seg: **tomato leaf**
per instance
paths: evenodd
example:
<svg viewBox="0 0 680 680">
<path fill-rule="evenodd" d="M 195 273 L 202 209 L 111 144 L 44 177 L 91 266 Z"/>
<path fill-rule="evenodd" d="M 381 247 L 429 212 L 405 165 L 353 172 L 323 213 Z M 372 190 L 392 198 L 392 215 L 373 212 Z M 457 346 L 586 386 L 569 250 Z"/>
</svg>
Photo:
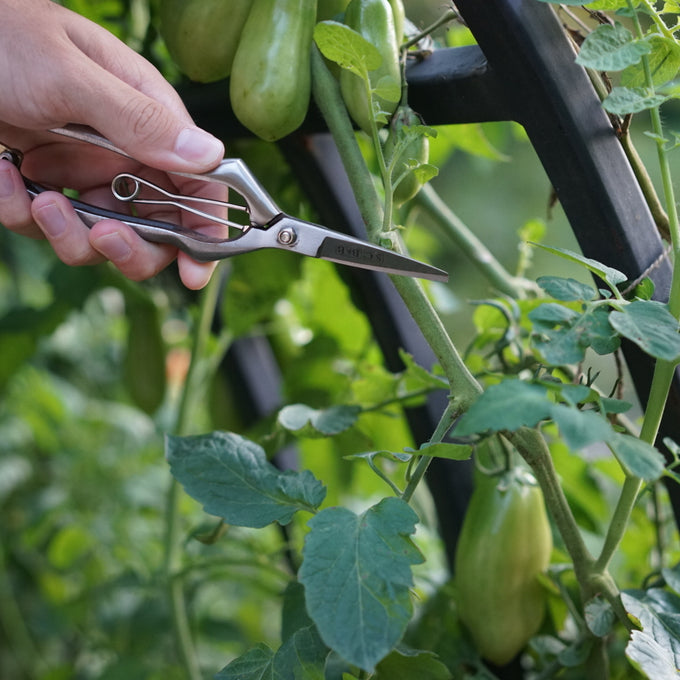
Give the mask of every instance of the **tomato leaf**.
<svg viewBox="0 0 680 680">
<path fill-rule="evenodd" d="M 580 264 L 613 287 L 620 283 L 626 282 L 627 278 L 623 273 L 611 267 L 609 267 L 597 261 L 579 254 L 568 249 L 554 247 L 545 245 L 538 243 L 534 243 L 535 246 L 572 262 Z"/>
<path fill-rule="evenodd" d="M 314 31 L 314 39 L 323 56 L 362 78 L 367 77 L 367 72 L 378 68 L 382 62 L 382 58 L 378 49 L 356 31 L 345 25 L 334 21 L 326 21 L 316 24 Z"/>
<path fill-rule="evenodd" d="M 678 322 L 668 310 L 666 305 L 658 301 L 642 300 L 636 300 L 627 305 L 620 311 L 614 311 L 609 316 L 609 320 L 612 326 L 622 335 L 635 343 L 648 354 L 659 359 L 670 361 L 676 361 L 680 356 L 680 330 Z"/>
<path fill-rule="evenodd" d="M 263 680 L 273 677 L 272 669 L 274 653 L 267 645 L 261 643 L 241 656 L 235 659 L 215 675 L 215 680 Z"/>
<path fill-rule="evenodd" d="M 348 662 L 370 672 L 394 647 L 403 635 L 412 613 L 412 604 L 409 590 L 413 583 L 411 565 L 422 563 L 423 557 L 411 540 L 418 518 L 414 511 L 402 500 L 390 496 L 359 515 L 345 508 L 337 507 L 325 509 L 308 521 L 309 532 L 306 536 L 299 579 L 304 586 L 308 613 L 315 622 L 324 642 Z"/>
<path fill-rule="evenodd" d="M 455 428 L 455 436 L 462 436 L 490 431 L 515 430 L 523 426 L 534 426 L 550 415 L 552 404 L 547 397 L 547 388 L 515 379 L 509 379 L 497 384 L 489 386 L 478 398 L 461 418 Z"/>
<path fill-rule="evenodd" d="M 275 654 L 265 645 L 259 645 L 230 663 L 215 676 L 215 680 L 323 680 L 325 662 L 329 652 L 328 648 L 324 645 L 314 627 L 310 626 L 297 631 L 281 645 Z"/>
<path fill-rule="evenodd" d="M 613 25 L 602 24 L 589 34 L 583 43 L 576 59 L 577 63 L 585 67 L 601 71 L 619 71 L 640 61 L 643 55 L 649 54 L 652 48 L 647 41 L 634 39 L 632 33 L 619 22 Z"/>
<path fill-rule="evenodd" d="M 614 87 L 610 93 L 603 101 L 603 107 L 609 112 L 616 115 L 626 115 L 640 112 L 657 107 L 664 103 L 670 97 L 660 94 L 651 94 L 644 88 Z"/>
<path fill-rule="evenodd" d="M 304 436 L 313 438 L 331 436 L 338 434 L 350 428 L 357 422 L 358 416 L 362 411 L 361 407 L 353 405 L 339 405 L 330 407 L 326 409 L 317 410 L 303 404 L 292 404 L 284 407 L 278 414 L 278 423 L 285 429 L 295 433 L 299 436 Z"/>
<path fill-rule="evenodd" d="M 647 677 L 656 680 L 664 680 L 677 677 L 677 669 L 680 665 L 680 598 L 677 594 L 668 592 L 659 588 L 653 588 L 646 590 L 632 590 L 621 592 L 622 602 L 627 612 L 640 622 L 642 631 L 634 631 L 626 649 L 626 655 L 636 667 L 640 669 Z"/>
<path fill-rule="evenodd" d="M 597 291 L 592 287 L 571 278 L 566 278 L 551 276 L 542 276 L 537 279 L 537 283 L 549 296 L 562 301 L 580 301 L 593 300 L 598 297 Z"/>
<path fill-rule="evenodd" d="M 680 68 L 680 46 L 671 38 L 655 34 L 646 39 L 651 48 L 647 59 L 654 86 L 660 86 L 674 79 Z M 628 87 L 646 87 L 646 81 L 645 70 L 640 62 L 627 67 L 621 75 L 621 85 Z"/>
<path fill-rule="evenodd" d="M 607 600 L 601 596 L 596 596 L 587 602 L 584 609 L 585 621 L 588 628 L 596 637 L 604 637 L 608 635 L 616 619 L 613 609 Z"/>
<path fill-rule="evenodd" d="M 310 472 L 280 471 L 268 462 L 264 450 L 258 445 L 234 433 L 216 432 L 209 434 L 184 437 L 167 436 L 166 441 L 166 456 L 173 475 L 182 485 L 187 493 L 202 504 L 206 512 L 223 518 L 232 525 L 260 528 L 276 521 L 283 525 L 287 524 L 298 510 L 315 511 L 324 500 L 326 489 Z"/>
<path fill-rule="evenodd" d="M 573 407 L 565 406 L 561 404 L 553 404 L 549 413 L 559 427 L 560 433 L 568 447 L 574 451 L 582 449 L 593 443 L 607 441 L 613 436 L 614 432 L 606 418 L 594 411 L 590 410 L 583 411 Z"/>
<path fill-rule="evenodd" d="M 419 650 L 405 650 L 399 649 L 392 652 L 378 664 L 375 675 L 373 676 L 374 680 L 393 680 L 397 678 L 401 680 L 449 680 L 452 676 L 447 667 L 432 652 Z"/>
<path fill-rule="evenodd" d="M 665 461 L 662 454 L 653 446 L 635 437 L 619 433 L 615 433 L 607 442 L 619 461 L 629 473 L 650 482 L 656 481 L 663 474 L 665 467 Z"/>
</svg>

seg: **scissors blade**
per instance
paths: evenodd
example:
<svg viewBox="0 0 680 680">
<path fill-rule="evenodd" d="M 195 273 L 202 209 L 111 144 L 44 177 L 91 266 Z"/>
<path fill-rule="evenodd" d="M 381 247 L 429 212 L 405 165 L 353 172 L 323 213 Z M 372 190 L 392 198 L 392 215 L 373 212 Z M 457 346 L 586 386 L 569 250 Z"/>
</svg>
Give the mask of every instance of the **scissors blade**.
<svg viewBox="0 0 680 680">
<path fill-rule="evenodd" d="M 339 232 L 282 214 L 275 224 L 268 227 L 267 232 L 276 234 L 277 248 L 288 249 L 307 255 L 346 265 L 387 273 L 444 282 L 448 281 L 448 274 L 443 270 L 387 249 Z"/>
</svg>

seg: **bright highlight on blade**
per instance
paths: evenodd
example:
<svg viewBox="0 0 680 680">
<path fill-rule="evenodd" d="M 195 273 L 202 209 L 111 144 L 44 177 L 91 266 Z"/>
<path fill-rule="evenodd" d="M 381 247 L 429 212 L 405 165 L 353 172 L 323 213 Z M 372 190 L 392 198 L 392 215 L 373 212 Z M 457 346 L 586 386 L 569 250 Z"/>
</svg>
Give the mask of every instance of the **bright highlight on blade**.
<svg viewBox="0 0 680 680">
<path fill-rule="evenodd" d="M 443 282 L 447 282 L 449 278 L 447 272 L 437 268 L 383 248 L 366 243 L 349 242 L 340 238 L 329 236 L 322 241 L 316 256 L 330 261 L 383 272 L 392 274 L 409 276 Z"/>
</svg>

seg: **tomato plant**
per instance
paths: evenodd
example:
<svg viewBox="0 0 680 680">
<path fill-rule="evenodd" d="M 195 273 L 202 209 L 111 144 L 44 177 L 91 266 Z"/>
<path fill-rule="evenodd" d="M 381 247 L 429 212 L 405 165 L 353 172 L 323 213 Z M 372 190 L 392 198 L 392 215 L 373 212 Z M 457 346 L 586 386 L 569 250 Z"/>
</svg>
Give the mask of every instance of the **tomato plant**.
<svg viewBox="0 0 680 680">
<path fill-rule="evenodd" d="M 431 348 L 437 363 L 424 367 L 402 351 L 402 370 L 388 370 L 367 316 L 333 265 L 265 251 L 244 255 L 222 265 L 200 296 L 180 290 L 171 270 L 143 286 L 122 279 L 106 266 L 76 271 L 56 262 L 44 247 L 2 233 L 0 368 L 0 503 L 4 517 L 0 540 L 0 675 L 4 678 L 361 678 L 669 678 L 677 676 L 679 594 L 677 530 L 663 482 L 677 483 L 678 443 L 656 441 L 671 377 L 680 359 L 677 280 L 666 303 L 654 299 L 650 285 L 579 254 L 554 225 L 529 219 L 519 231 L 516 263 L 498 244 L 499 234 L 470 230 L 449 207 L 456 192 L 443 190 L 523 147 L 516 125 L 430 126 L 408 107 L 407 60 L 427 59 L 430 50 L 474 40 L 437 2 L 432 25 L 415 16 L 424 4 L 377 0 L 307 3 L 257 0 L 238 4 L 243 22 L 216 59 L 231 59 L 231 83 L 215 83 L 256 138 L 225 140 L 230 151 L 243 157 L 286 209 L 312 219 L 313 209 L 271 141 L 296 131 L 313 99 L 334 139 L 371 240 L 463 267 L 461 251 L 475 264 L 447 288 L 394 276 L 392 282 Z M 680 236 L 671 172 L 674 137 L 659 109 L 676 98 L 678 4 L 597 0 L 584 11 L 571 1 L 561 11 L 608 112 L 638 135 L 650 168 L 656 157 L 670 250 L 677 252 Z M 204 20 L 195 2 L 173 15 L 171 0 L 91 2 L 64 3 L 107 26 L 150 58 L 181 88 L 182 75 L 207 81 L 230 71 L 205 69 L 217 55 L 187 47 L 166 21 Z M 474 460 L 476 486 L 462 526 L 454 564 L 447 561 L 425 476 L 436 458 L 460 467 Z M 280 382 L 266 387 L 268 409 L 253 420 L 227 358 L 246 340 L 258 378 L 275 362 Z M 622 386 L 621 341 L 634 343 L 656 362 L 645 408 Z M 444 392 L 444 407 L 426 441 L 416 441 L 408 425 L 407 411 Z M 465 296 L 478 302 L 454 314 L 446 308 Z M 627 117 L 648 111 L 652 130 L 632 122 Z M 474 195 L 480 212 L 491 203 L 483 189 Z"/>
</svg>

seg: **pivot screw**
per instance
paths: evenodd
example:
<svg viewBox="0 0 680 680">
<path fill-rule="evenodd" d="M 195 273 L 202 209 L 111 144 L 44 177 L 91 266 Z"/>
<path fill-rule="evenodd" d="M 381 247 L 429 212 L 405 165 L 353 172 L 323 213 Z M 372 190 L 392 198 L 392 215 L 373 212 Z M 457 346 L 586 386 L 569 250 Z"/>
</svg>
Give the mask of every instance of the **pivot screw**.
<svg viewBox="0 0 680 680">
<path fill-rule="evenodd" d="M 296 242 L 297 238 L 297 234 L 294 228 L 290 227 L 286 227 L 281 229 L 278 233 L 277 238 L 278 242 L 282 245 L 288 246 L 292 246 Z"/>
</svg>

